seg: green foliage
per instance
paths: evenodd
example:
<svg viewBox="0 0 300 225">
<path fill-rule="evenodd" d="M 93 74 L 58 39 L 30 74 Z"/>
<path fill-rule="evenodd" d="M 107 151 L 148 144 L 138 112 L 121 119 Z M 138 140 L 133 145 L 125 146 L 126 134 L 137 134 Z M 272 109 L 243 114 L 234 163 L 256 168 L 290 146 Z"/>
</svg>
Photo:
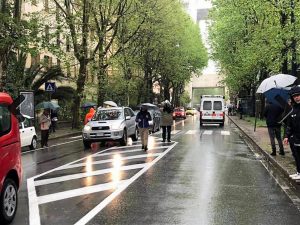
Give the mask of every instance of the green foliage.
<svg viewBox="0 0 300 225">
<path fill-rule="evenodd" d="M 190 99 L 189 93 L 185 92 L 180 96 L 180 106 L 188 107 L 187 106 L 191 101 L 191 97 Z"/>
<path fill-rule="evenodd" d="M 228 0 L 213 0 L 213 9 L 209 17 L 212 19 L 212 25 L 210 31 L 210 40 L 212 48 L 212 55 L 214 60 L 218 61 L 221 67 L 221 72 L 224 77 L 224 81 L 231 93 L 237 93 L 243 89 L 255 88 L 267 74 L 273 74 L 281 72 L 285 72 L 283 66 L 287 59 L 288 70 L 292 72 L 291 67 L 293 63 L 299 63 L 298 55 L 293 55 L 294 49 L 291 42 L 295 40 L 297 45 L 299 38 L 299 32 L 297 28 L 299 25 L 298 19 L 294 23 L 292 18 L 294 13 L 296 19 L 299 15 L 300 9 L 300 5 L 298 1 L 294 1 L 294 8 L 290 0 L 279 1 L 261 0 L 251 0 L 253 1 L 243 0 L 234 1 Z"/>
</svg>

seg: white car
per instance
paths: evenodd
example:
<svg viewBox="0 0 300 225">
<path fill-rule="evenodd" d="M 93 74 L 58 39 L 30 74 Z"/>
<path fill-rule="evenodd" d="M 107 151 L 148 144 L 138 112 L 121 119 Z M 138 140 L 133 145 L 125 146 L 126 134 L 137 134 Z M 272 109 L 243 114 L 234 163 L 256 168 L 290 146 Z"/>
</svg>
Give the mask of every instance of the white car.
<svg viewBox="0 0 300 225">
<path fill-rule="evenodd" d="M 29 147 L 31 150 L 36 149 L 37 145 L 37 137 L 35 128 L 32 124 L 32 121 L 27 118 L 26 118 L 21 122 L 19 122 L 19 127 L 21 143 L 21 147 L 24 147 L 29 146 Z"/>
<path fill-rule="evenodd" d="M 130 107 L 112 107 L 110 108 L 98 108 L 95 114 L 91 120 L 84 127 L 82 131 L 83 143 L 85 148 L 89 148 L 92 142 L 118 141 L 119 141 L 121 145 L 127 145 L 127 137 L 131 137 L 133 141 L 137 141 L 138 137 L 138 129 L 135 120 L 136 116 Z"/>
</svg>

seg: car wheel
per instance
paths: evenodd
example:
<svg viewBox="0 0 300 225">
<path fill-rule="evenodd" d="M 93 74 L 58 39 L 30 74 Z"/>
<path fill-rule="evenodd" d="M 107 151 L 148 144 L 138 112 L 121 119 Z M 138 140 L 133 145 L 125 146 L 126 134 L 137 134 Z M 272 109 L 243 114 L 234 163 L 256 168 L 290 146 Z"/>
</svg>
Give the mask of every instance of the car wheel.
<svg viewBox="0 0 300 225">
<path fill-rule="evenodd" d="M 0 218 L 1 224 L 7 224 L 11 222 L 15 216 L 17 208 L 18 202 L 18 193 L 17 186 L 14 180 L 13 180 L 9 178 L 4 181 L 3 188 L 0 199 L 0 211 L 1 213 Z"/>
<path fill-rule="evenodd" d="M 85 149 L 87 149 L 91 148 L 91 143 L 88 141 L 83 141 L 83 146 L 84 144 Z"/>
<path fill-rule="evenodd" d="M 37 139 L 38 138 L 34 137 L 32 139 L 31 145 L 29 146 L 30 150 L 33 150 L 37 148 Z"/>
<path fill-rule="evenodd" d="M 223 127 L 224 126 L 224 122 L 220 124 L 220 127 Z"/>
<path fill-rule="evenodd" d="M 133 141 L 137 141 L 138 139 L 138 128 L 136 128 L 135 131 L 134 135 L 131 136 L 132 140 Z"/>
<path fill-rule="evenodd" d="M 127 144 L 127 133 L 126 129 L 124 129 L 122 139 L 121 137 L 120 143 L 122 146 L 126 146 Z"/>
</svg>

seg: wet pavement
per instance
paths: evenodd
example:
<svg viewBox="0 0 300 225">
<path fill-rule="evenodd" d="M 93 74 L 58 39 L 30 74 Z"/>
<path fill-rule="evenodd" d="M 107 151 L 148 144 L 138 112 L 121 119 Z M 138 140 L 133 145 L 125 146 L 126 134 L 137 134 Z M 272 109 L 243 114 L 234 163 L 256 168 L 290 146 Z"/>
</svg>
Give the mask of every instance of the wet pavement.
<svg viewBox="0 0 300 225">
<path fill-rule="evenodd" d="M 239 118 L 238 116 L 230 116 L 229 118 L 243 133 L 250 143 L 255 149 L 262 153 L 264 158 L 271 163 L 278 169 L 282 172 L 282 174 L 292 183 L 297 185 L 295 187 L 300 189 L 300 185 L 299 185 L 288 176 L 295 173 L 296 173 L 295 161 L 292 155 L 289 145 L 284 145 L 285 156 L 283 156 L 278 154 L 279 153 L 277 140 L 275 140 L 277 150 L 277 156 L 271 156 L 270 154 L 272 151 L 269 137 L 267 127 L 256 127 L 254 132 L 254 127 L 251 123 Z"/>
<path fill-rule="evenodd" d="M 50 148 L 23 153 L 24 181 L 20 192 L 19 207 L 14 224 L 152 224 L 291 224 L 299 224 L 300 218 L 300 213 L 295 202 L 299 201 L 296 194 L 291 196 L 287 191 L 288 186 L 282 187 L 265 166 L 262 158 L 258 155 L 246 144 L 240 131 L 232 122 L 227 121 L 224 127 L 212 126 L 205 126 L 200 129 L 198 119 L 194 117 L 189 117 L 185 120 L 179 121 L 173 127 L 171 143 L 161 143 L 160 133 L 152 135 L 150 139 L 148 152 L 141 151 L 141 142 L 131 142 L 125 147 L 118 146 L 102 147 L 96 144 L 92 146 L 92 150 L 85 151 L 80 136 L 76 133 L 72 136 L 59 139 L 52 139 Z"/>
</svg>

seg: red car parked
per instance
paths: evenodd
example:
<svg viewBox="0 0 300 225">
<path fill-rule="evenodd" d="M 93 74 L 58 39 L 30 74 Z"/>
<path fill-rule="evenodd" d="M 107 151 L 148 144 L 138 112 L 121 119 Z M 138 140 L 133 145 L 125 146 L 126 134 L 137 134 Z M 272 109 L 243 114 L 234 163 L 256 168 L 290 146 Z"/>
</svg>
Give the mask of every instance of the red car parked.
<svg viewBox="0 0 300 225">
<path fill-rule="evenodd" d="M 18 120 L 15 113 L 13 101 L 11 97 L 8 94 L 0 92 L 0 166 L 1 164 L 0 171 L 0 224 L 6 224 L 10 223 L 13 219 L 16 213 L 18 202 L 18 190 L 21 183 L 22 172 L 21 161 L 21 146 L 20 141 Z"/>
<path fill-rule="evenodd" d="M 177 118 L 181 118 L 186 119 L 186 113 L 184 108 L 182 107 L 178 107 L 180 108 L 175 108 L 173 114 L 173 119 L 175 120 Z"/>
</svg>

